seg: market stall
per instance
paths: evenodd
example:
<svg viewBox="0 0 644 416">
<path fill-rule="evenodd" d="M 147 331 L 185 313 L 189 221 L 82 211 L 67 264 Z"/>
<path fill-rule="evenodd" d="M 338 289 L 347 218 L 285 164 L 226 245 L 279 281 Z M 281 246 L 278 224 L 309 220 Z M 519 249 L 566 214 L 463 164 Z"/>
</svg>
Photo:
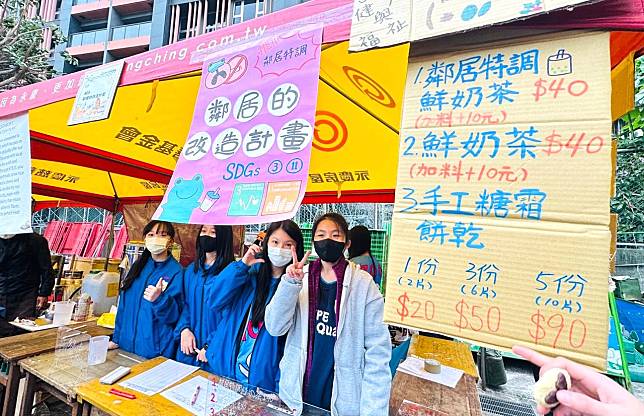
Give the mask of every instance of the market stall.
<svg viewBox="0 0 644 416">
<path fill-rule="evenodd" d="M 385 321 L 393 325 L 435 331 L 506 350 L 514 343 L 528 344 L 549 354 L 557 351 L 601 369 L 606 368 L 605 339 L 608 327 L 604 268 L 608 270 L 609 216 L 602 204 L 608 200 L 612 172 L 609 123 L 632 108 L 631 90 L 633 54 L 643 47 L 641 33 L 554 33 L 561 28 L 546 16 L 531 20 L 539 32 L 527 32 L 523 21 L 503 27 L 520 27 L 512 33 L 466 24 L 468 33 L 425 41 L 425 37 L 394 39 L 388 49 L 377 43 L 358 47 L 364 51 L 349 53 L 357 38 L 348 31 L 358 3 L 343 1 L 312 1 L 282 12 L 257 18 L 251 25 L 265 25 L 273 35 L 315 22 L 324 24 L 319 66 L 310 165 L 306 174 L 306 193 L 302 203 L 353 202 L 396 202 L 390 272 L 385 303 Z M 124 213 L 132 235 L 138 235 L 149 217 L 158 217 L 159 203 L 167 202 L 168 185 L 177 186 L 177 162 L 188 165 L 184 144 L 191 135 L 200 99 L 207 103 L 202 66 L 227 49 L 216 42 L 226 36 L 241 36 L 251 24 L 243 23 L 125 59 L 110 113 L 107 119 L 77 124 L 69 123 L 83 71 L 0 94 L 0 118 L 28 111 L 32 161 L 31 178 L 37 206 L 65 206 L 73 201 Z M 169 378 L 186 370 L 179 365 L 159 375 L 167 360 L 156 358 L 136 365 L 120 387 L 102 386 L 97 379 L 122 363 L 112 359 L 104 369 L 77 377 L 82 383 L 65 383 L 47 371 L 47 360 L 57 359 L 49 346 L 31 355 L 40 355 L 17 364 L 28 355 L 8 356 L 12 367 L 3 415 L 12 414 L 18 364 L 29 374 L 22 412 L 29 415 L 37 387 L 63 394 L 76 413 L 96 408 L 111 414 L 194 414 L 202 385 L 191 398 L 196 376 L 209 377 L 204 371 L 184 374 L 170 390 Z M 467 345 L 414 338 L 394 382 L 390 413 L 402 412 L 407 400 L 424 411 L 482 414 L 476 390 L 477 374 Z M 589 302 L 577 301 L 579 319 L 558 314 L 544 316 L 539 308 L 524 316 L 526 299 L 540 306 L 541 297 L 522 298 L 535 285 L 534 275 L 522 280 L 523 287 L 502 280 L 501 268 L 515 277 L 530 274 L 546 263 L 563 273 L 574 267 L 578 274 L 548 281 L 558 294 L 563 280 Z M 525 122 L 580 128 L 592 123 L 589 140 L 601 139 L 597 149 L 585 142 L 586 155 L 571 162 L 560 154 L 544 164 L 533 163 L 535 147 Z M 477 240 L 483 228 L 467 227 L 456 216 L 475 217 L 474 202 L 462 203 L 466 195 L 487 195 L 487 189 L 472 188 L 475 176 L 483 186 L 507 186 L 502 202 L 514 198 L 517 210 L 509 215 L 508 201 L 493 208 L 479 202 L 476 208 L 494 234 L 487 246 Z M 274 398 L 261 400 L 220 378 L 225 403 L 212 414 L 246 404 L 253 411 L 283 411 L 283 403 Z M 614 20 L 597 19 L 586 5 L 572 27 L 633 28 L 634 3 L 617 1 Z M 510 154 L 471 168 L 466 186 L 462 184 L 461 160 L 467 156 L 496 158 L 500 141 L 489 125 L 506 125 L 506 109 L 514 111 L 511 126 L 503 134 L 517 139 L 502 149 Z M 491 50 L 515 60 L 510 65 L 502 65 L 455 76 L 446 69 L 478 60 Z M 457 144 L 445 129 L 479 130 L 497 145 L 491 149 L 471 140 L 461 142 L 464 157 L 449 156 Z M 462 110 L 465 90 L 480 97 L 476 108 L 502 107 L 500 114 L 470 111 L 472 122 Z M 548 156 L 570 150 L 575 156 L 582 144 L 558 143 L 553 130 Z M 202 199 L 203 187 L 189 209 L 207 212 L 219 197 L 214 188 L 212 200 Z M 435 183 L 451 189 L 456 208 L 446 211 Z M 565 88 L 555 82 L 573 73 L 573 57 L 577 78 L 570 83 L 565 100 L 554 101 Z M 435 277 L 440 265 L 463 282 L 441 284 Z M 547 198 L 537 187 L 546 185 L 555 204 L 542 219 L 541 204 Z M 533 95 L 543 111 L 531 111 L 514 99 Z M 575 184 L 576 195 L 564 184 L 552 182 L 553 172 L 564 169 L 565 180 Z M 427 375 L 435 362 L 445 365 L 444 377 Z M 570 253 L 584 244 L 584 261 L 572 262 Z M 542 270 L 535 281 L 548 287 L 544 280 L 556 274 Z M 461 17 L 467 22 L 477 15 L 470 7 Z M 591 114 L 593 123 L 582 122 L 581 110 Z M 511 161 L 520 159 L 521 167 L 507 172 Z M 512 301 L 495 302 L 496 290 Z M 452 236 L 435 226 L 450 223 Z M 543 250 L 533 253 L 534 241 L 542 242 Z M 536 326 L 529 336 L 524 329 L 530 321 Z M 431 128 L 441 129 L 442 139 L 432 136 Z M 73 364 L 64 373 L 74 376 L 78 368 Z M 544 87 L 544 67 L 552 87 Z M 458 377 L 447 382 L 448 372 L 455 371 Z M 147 377 L 145 386 L 131 381 Z M 607 103 L 612 81 L 612 108 Z M 85 356 L 75 356 L 83 369 Z M 582 100 L 590 85 L 598 86 Z M 563 330 L 567 344 L 558 343 Z M 483 98 L 483 88 L 495 90 Z M 239 199 L 240 212 L 249 209 Z M 192 223 L 190 213 L 180 222 Z M 569 193 L 578 205 L 567 203 Z M 445 107 L 454 110 L 436 116 Z M 595 337 L 585 344 L 587 332 Z M 590 53 L 599 44 L 601 53 Z M 454 100 L 444 101 L 448 91 Z"/>
</svg>

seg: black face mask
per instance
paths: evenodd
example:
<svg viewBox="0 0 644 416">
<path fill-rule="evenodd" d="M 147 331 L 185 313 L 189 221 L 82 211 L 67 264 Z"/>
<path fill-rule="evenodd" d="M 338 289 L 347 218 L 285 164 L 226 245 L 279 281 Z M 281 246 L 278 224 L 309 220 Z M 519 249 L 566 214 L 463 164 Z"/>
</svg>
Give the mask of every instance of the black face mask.
<svg viewBox="0 0 644 416">
<path fill-rule="evenodd" d="M 315 251 L 321 260 L 332 263 L 334 263 L 343 256 L 343 252 L 345 247 L 345 243 L 336 241 L 331 239 L 323 239 L 325 240 L 314 241 L 314 245 Z"/>
<path fill-rule="evenodd" d="M 216 251 L 217 245 L 217 241 L 216 237 L 212 237 L 207 235 L 203 235 L 199 236 L 199 244 L 202 249 L 206 252 L 212 252 Z"/>
</svg>

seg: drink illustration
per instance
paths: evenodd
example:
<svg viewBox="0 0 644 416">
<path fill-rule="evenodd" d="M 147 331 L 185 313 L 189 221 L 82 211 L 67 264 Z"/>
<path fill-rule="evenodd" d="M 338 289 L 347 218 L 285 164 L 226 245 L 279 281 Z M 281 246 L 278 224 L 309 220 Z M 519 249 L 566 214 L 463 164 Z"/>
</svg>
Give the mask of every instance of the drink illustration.
<svg viewBox="0 0 644 416">
<path fill-rule="evenodd" d="M 200 208 L 203 212 L 208 212 L 220 198 L 219 192 L 220 188 L 218 188 L 214 191 L 209 191 L 207 192 L 205 197 L 201 203 Z"/>
</svg>

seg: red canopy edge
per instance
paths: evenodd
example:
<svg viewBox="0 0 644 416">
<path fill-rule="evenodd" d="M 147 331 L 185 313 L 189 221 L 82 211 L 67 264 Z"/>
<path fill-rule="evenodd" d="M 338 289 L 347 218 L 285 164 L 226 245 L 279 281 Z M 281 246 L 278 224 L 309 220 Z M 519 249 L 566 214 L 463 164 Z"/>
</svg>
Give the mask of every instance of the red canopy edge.
<svg viewBox="0 0 644 416">
<path fill-rule="evenodd" d="M 126 176 L 134 177 L 165 184 L 169 182 L 173 171 L 137 160 L 113 153 L 108 152 L 31 130 L 31 152 L 32 158 L 67 163 L 94 169 L 102 170 Z"/>
<path fill-rule="evenodd" d="M 66 189 L 47 185 L 32 183 L 32 193 L 62 199 L 65 201 L 36 201 L 35 210 L 47 208 L 68 207 L 96 207 L 105 209 L 113 212 L 115 201 L 114 197 Z M 395 198 L 395 190 L 391 189 L 365 191 L 359 190 L 342 192 L 339 199 L 336 192 L 312 192 L 305 195 L 303 204 L 336 203 L 393 203 Z M 124 205 L 141 204 L 152 202 L 158 202 L 162 201 L 162 196 L 147 196 L 145 197 L 128 197 L 119 199 L 118 210 L 122 210 Z"/>
<path fill-rule="evenodd" d="M 63 199 L 67 201 L 42 201 L 45 208 L 53 208 L 62 206 L 58 204 L 64 202 L 67 207 L 91 206 L 105 209 L 111 212 L 115 207 L 115 197 L 96 194 L 56 187 L 48 185 L 32 183 L 32 193 L 40 195 Z M 160 202 L 163 196 L 142 196 L 140 197 L 129 197 L 119 198 L 118 203 L 117 211 L 121 211 L 124 205 L 141 204 L 152 202 Z M 40 204 L 36 202 L 36 208 Z"/>
<path fill-rule="evenodd" d="M 32 193 L 45 196 L 54 197 L 89 205 L 110 211 L 114 211 L 114 198 L 102 195 L 78 191 L 56 187 L 48 185 L 32 183 Z"/>
<path fill-rule="evenodd" d="M 95 206 L 91 205 L 74 201 L 64 200 L 60 200 L 56 201 L 37 201 L 34 206 L 34 212 L 50 208 L 64 208 L 68 207 L 79 208 L 91 208 Z"/>
<path fill-rule="evenodd" d="M 302 203 L 307 204 L 334 203 L 393 203 L 395 199 L 395 189 L 380 189 L 378 190 L 362 190 L 342 191 L 340 197 L 338 198 L 337 192 L 316 192 L 306 193 Z"/>
<path fill-rule="evenodd" d="M 511 25 L 526 28 L 551 28 L 564 30 L 569 29 L 595 29 L 618 30 L 644 30 L 644 0 L 607 0 L 558 10 L 526 19 L 512 22 Z"/>
</svg>

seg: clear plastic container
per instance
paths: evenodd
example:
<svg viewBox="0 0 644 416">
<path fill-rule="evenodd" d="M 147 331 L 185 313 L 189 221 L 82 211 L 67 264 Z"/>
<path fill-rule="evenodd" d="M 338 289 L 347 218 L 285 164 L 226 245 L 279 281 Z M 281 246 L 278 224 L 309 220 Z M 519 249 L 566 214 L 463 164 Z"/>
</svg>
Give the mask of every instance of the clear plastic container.
<svg viewBox="0 0 644 416">
<path fill-rule="evenodd" d="M 111 306 L 116 305 L 119 292 L 119 283 L 120 279 L 118 273 L 110 272 L 101 272 L 96 274 L 90 274 L 84 279 L 82 287 L 82 292 L 89 295 L 91 297 L 93 305 L 93 313 L 99 316 L 104 313 L 109 312 Z"/>
<path fill-rule="evenodd" d="M 54 302 L 54 310 L 53 325 L 58 326 L 66 325 L 70 323 L 74 308 L 75 304 L 74 302 Z"/>
<path fill-rule="evenodd" d="M 88 365 L 97 365 L 106 362 L 109 343 L 109 336 L 94 336 L 89 341 Z"/>
</svg>

